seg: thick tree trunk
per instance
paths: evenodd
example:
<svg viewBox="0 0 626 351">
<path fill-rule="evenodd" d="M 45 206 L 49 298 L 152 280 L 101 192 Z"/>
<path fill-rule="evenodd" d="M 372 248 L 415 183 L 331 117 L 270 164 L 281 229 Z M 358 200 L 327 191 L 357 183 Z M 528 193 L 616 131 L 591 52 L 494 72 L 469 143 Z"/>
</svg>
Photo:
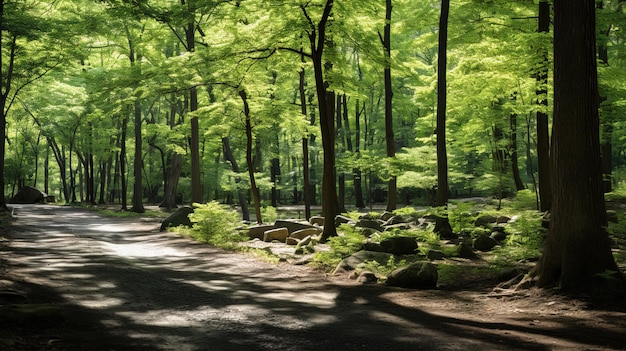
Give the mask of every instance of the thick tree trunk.
<svg viewBox="0 0 626 351">
<path fill-rule="evenodd" d="M 189 140 L 191 163 L 191 199 L 192 203 L 201 203 L 203 199 L 201 181 L 200 162 L 199 131 L 198 116 L 191 117 L 191 136 Z M 186 48 L 188 52 L 195 52 L 195 23 L 192 21 L 188 23 L 186 30 Z M 189 89 L 189 111 L 194 113 L 198 108 L 198 103 L 197 88 L 194 86 Z M 190 15 L 195 16 L 195 9 L 193 8 L 192 1 L 188 1 L 187 4 L 188 5 L 187 9 L 190 13 Z M 185 0 L 181 0 L 181 4 L 185 5 Z"/>
<path fill-rule="evenodd" d="M 336 106 L 335 110 L 336 120 L 336 133 L 337 137 L 336 142 L 336 146 L 337 154 L 340 155 L 345 154 L 346 147 L 345 140 L 345 131 L 343 125 L 343 119 L 342 115 L 343 111 L 342 105 L 343 101 L 341 95 L 336 97 Z M 340 213 L 346 212 L 345 205 L 346 190 L 345 187 L 345 175 L 342 171 L 337 174 L 338 194 L 337 196 L 338 200 L 338 204 L 337 211 Z"/>
<path fill-rule="evenodd" d="M 164 199 L 162 206 L 168 209 L 177 208 L 176 199 L 177 191 L 182 165 L 182 155 L 177 153 L 173 153 L 171 157 L 171 161 L 169 169 L 167 173 L 167 180 L 165 188 Z"/>
<path fill-rule="evenodd" d="M 575 291 L 582 288 L 604 289 L 608 286 L 613 289 L 623 289 L 623 282 L 611 252 L 610 241 L 605 229 L 607 224 L 605 204 L 603 195 L 600 153 L 596 58 L 595 0 L 580 0 L 576 1 L 554 0 L 554 58 L 554 108 L 552 133 L 551 162 L 553 198 L 549 232 L 543 254 L 531 275 L 536 277 L 539 287 L 559 286 L 563 291 Z M 612 272 L 613 279 L 606 278 L 608 272 Z"/>
<path fill-rule="evenodd" d="M 603 118 L 601 121 L 601 154 L 603 178 L 604 192 L 607 193 L 612 191 L 612 167 L 613 169 L 612 154 L 613 149 L 612 145 L 613 122 L 612 118 Z M 611 26 L 607 28 L 597 30 L 600 40 L 598 44 L 598 61 L 604 66 L 608 66 L 608 48 L 607 43 L 609 39 L 609 35 Z M 598 1 L 596 5 L 599 10 L 603 9 L 604 5 L 603 1 Z M 600 96 L 600 104 L 606 100 L 606 96 Z"/>
<path fill-rule="evenodd" d="M 540 211 L 549 211 L 552 205 L 552 196 L 550 168 L 550 148 L 549 125 L 548 114 L 539 110 L 537 113 L 537 144 L 538 172 L 540 207 Z M 548 75 L 548 53 L 543 51 L 538 54 L 543 58 L 544 63 L 537 74 L 537 79 L 539 86 L 537 92 L 539 104 L 544 105 L 546 109 L 548 105 L 547 93 Z M 550 24 L 550 3 L 546 0 L 542 0 L 539 4 L 539 10 L 538 33 L 548 33 Z"/>
<path fill-rule="evenodd" d="M 323 165 L 322 188 L 322 212 L 325 219 L 324 230 L 321 237 L 322 242 L 327 241 L 329 237 L 338 235 L 333 220 L 337 214 L 336 176 L 335 167 L 335 152 L 334 115 L 333 111 L 334 105 L 334 93 L 327 91 L 327 83 L 324 79 L 323 62 L 323 53 L 326 37 L 326 26 L 331 14 L 334 0 L 327 0 L 323 10 L 322 16 L 317 26 L 312 28 L 309 34 L 309 41 L 311 49 L 311 56 L 313 63 L 319 112 L 320 114 L 320 126 L 322 137 L 322 143 L 324 158 Z M 305 14 L 308 18 L 305 8 L 302 8 Z"/>
</svg>

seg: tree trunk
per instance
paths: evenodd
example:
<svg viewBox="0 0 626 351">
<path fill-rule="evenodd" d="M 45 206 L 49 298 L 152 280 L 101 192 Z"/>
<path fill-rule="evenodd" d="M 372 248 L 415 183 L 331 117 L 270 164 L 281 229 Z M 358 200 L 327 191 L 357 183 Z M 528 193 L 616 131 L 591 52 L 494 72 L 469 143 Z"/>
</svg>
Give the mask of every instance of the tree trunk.
<svg viewBox="0 0 626 351">
<path fill-rule="evenodd" d="M 119 156 L 120 177 L 121 183 L 121 209 L 125 211 L 128 210 L 127 205 L 127 195 L 126 172 L 126 135 L 128 123 L 128 118 L 124 117 L 122 122 L 121 139 L 121 144 Z"/>
<path fill-rule="evenodd" d="M 336 106 L 335 110 L 336 118 L 336 135 L 338 140 L 336 140 L 336 149 L 338 154 L 345 154 L 345 131 L 343 127 L 343 119 L 342 115 L 343 111 L 342 105 L 343 101 L 341 95 L 336 97 Z M 338 204 L 337 211 L 340 213 L 346 212 L 345 205 L 345 198 L 346 194 L 345 185 L 345 175 L 342 171 L 337 174 L 338 194 Z"/>
<path fill-rule="evenodd" d="M 327 241 L 329 237 L 338 235 L 333 220 L 337 214 L 336 173 L 335 172 L 335 154 L 334 115 L 333 111 L 334 105 L 334 93 L 327 91 L 327 83 L 324 78 L 323 63 L 323 53 L 326 37 L 326 26 L 331 14 L 334 0 L 327 0 L 320 21 L 316 27 L 310 28 L 309 36 L 316 88 L 320 118 L 320 126 L 322 137 L 322 145 L 324 157 L 323 165 L 322 188 L 322 212 L 325 219 L 324 230 L 321 237 L 322 242 Z M 305 13 L 305 17 L 309 17 L 304 7 L 302 8 Z"/>
<path fill-rule="evenodd" d="M 558 286 L 564 291 L 576 291 L 583 288 L 593 288 L 602 291 L 607 288 L 623 290 L 624 284 L 611 252 L 610 241 L 605 229 L 607 222 L 603 193 L 600 154 L 596 57 L 595 0 L 582 0 L 576 1 L 554 0 L 554 59 L 554 105 L 551 154 L 551 162 L 553 198 L 549 231 L 542 257 L 530 276 L 535 276 L 540 287 Z M 607 272 L 612 272 L 609 279 Z"/>
<path fill-rule="evenodd" d="M 517 114 L 510 114 L 510 127 L 511 131 L 510 140 L 510 147 L 511 169 L 517 192 L 518 191 L 525 189 L 524 183 L 522 182 L 519 170 L 518 155 L 517 129 Z"/>
<path fill-rule="evenodd" d="M 192 203 L 201 203 L 203 198 L 202 193 L 200 165 L 199 128 L 198 117 L 194 115 L 191 119 L 191 136 L 189 140 L 191 159 L 191 199 Z M 185 29 L 186 33 L 186 50 L 191 53 L 195 51 L 195 21 L 190 21 Z M 194 113 L 198 108 L 198 103 L 197 88 L 194 86 L 189 89 L 189 111 Z M 195 11 L 190 0 L 187 3 L 187 9 L 190 13 L 191 16 L 195 16 Z M 185 5 L 185 0 L 181 0 L 181 4 Z"/>
<path fill-rule="evenodd" d="M 437 187 L 435 205 L 439 207 L 445 207 L 447 211 L 448 199 L 448 168 L 446 144 L 446 119 L 447 97 L 447 40 L 449 9 L 450 5 L 448 0 L 442 0 L 439 27 L 439 38 L 438 65 L 437 72 L 438 76 L 437 89 L 436 144 L 437 154 Z M 452 237 L 452 229 L 447 215 L 437 217 L 434 231 L 443 238 Z"/>
<path fill-rule="evenodd" d="M 254 173 L 253 146 L 252 124 L 251 122 L 250 111 L 245 90 L 240 90 L 239 94 L 244 105 L 245 126 L 247 139 L 246 150 L 246 158 L 247 164 L 254 204 L 257 223 L 260 224 L 264 222 L 261 215 L 260 196 L 258 187 L 257 187 Z"/>
<path fill-rule="evenodd" d="M 613 119 L 608 117 L 601 120 L 601 160 L 603 176 L 604 192 L 607 193 L 612 191 L 612 170 L 613 166 L 612 161 L 612 147 Z M 608 48 L 607 44 L 611 27 L 609 25 L 608 28 L 598 29 L 598 35 L 601 40 L 598 44 L 598 61 L 604 66 L 608 66 Z M 604 7 L 603 1 L 598 1 L 596 5 L 598 9 L 603 9 Z M 600 105 L 606 100 L 606 96 L 600 96 Z"/>
<path fill-rule="evenodd" d="M 538 172 L 540 207 L 540 211 L 549 211 L 552 205 L 552 196 L 550 168 L 550 143 L 548 114 L 539 110 L 537 113 L 537 144 Z M 548 104 L 547 94 L 548 74 L 548 54 L 545 50 L 538 54 L 543 58 L 544 63 L 537 74 L 537 79 L 539 86 L 537 93 L 539 103 L 547 108 Z M 550 24 L 550 3 L 546 0 L 542 0 L 539 4 L 539 10 L 538 33 L 548 33 Z"/>
<path fill-rule="evenodd" d="M 362 189 L 362 171 L 358 168 L 354 168 L 353 171 L 354 186 L 355 196 L 355 204 L 358 209 L 366 207 L 363 200 Z M 360 109 L 360 104 L 358 99 L 355 106 L 356 113 L 355 120 L 355 152 L 358 158 L 360 158 L 360 138 L 361 136 L 360 119 L 362 112 L 365 108 L 365 103 L 363 103 L 363 110 Z"/>
<path fill-rule="evenodd" d="M 311 187 L 310 180 L 309 157 L 309 135 L 304 135 L 302 139 L 302 143 L 303 157 L 302 161 L 303 165 L 303 193 L 305 209 L 305 219 L 309 220 L 311 216 Z M 301 68 L 299 75 L 300 76 L 299 87 L 301 110 L 303 117 L 307 118 L 307 106 L 305 86 L 305 69 Z M 304 61 L 302 54 L 300 59 Z"/>
<path fill-rule="evenodd" d="M 386 0 L 386 12 L 384 32 L 384 36 L 382 40 L 385 53 L 384 83 L 385 89 L 385 119 L 386 151 L 387 157 L 391 158 L 395 157 L 396 150 L 395 145 L 395 140 L 393 126 L 392 106 L 393 100 L 393 95 L 391 75 L 391 27 L 392 5 L 392 0 Z M 388 182 L 388 193 L 386 210 L 391 211 L 395 210 L 397 206 L 397 177 L 392 175 Z"/>
<path fill-rule="evenodd" d="M 228 137 L 223 137 L 222 142 L 224 158 L 231 163 L 232 170 L 235 174 L 235 180 L 237 184 L 240 182 L 239 175 L 239 168 L 230 146 L 229 139 Z M 247 201 L 244 194 L 243 190 L 237 187 L 237 192 L 239 201 L 241 208 L 243 220 L 248 221 L 250 220 L 250 215 Z"/>
<path fill-rule="evenodd" d="M 133 194 L 131 212 L 144 213 L 145 211 L 143 204 L 142 161 L 142 144 L 143 144 L 141 132 L 142 126 L 142 118 L 141 107 L 138 101 L 134 101 L 134 127 L 135 145 L 134 166 L 133 170 L 134 180 Z"/>
</svg>

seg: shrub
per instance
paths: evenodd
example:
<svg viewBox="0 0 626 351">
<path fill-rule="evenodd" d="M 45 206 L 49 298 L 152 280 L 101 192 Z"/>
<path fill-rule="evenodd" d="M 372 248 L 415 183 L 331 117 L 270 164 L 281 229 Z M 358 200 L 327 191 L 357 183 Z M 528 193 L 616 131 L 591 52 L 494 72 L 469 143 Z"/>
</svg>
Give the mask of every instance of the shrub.
<svg viewBox="0 0 626 351">
<path fill-rule="evenodd" d="M 213 201 L 206 204 L 194 204 L 194 213 L 190 214 L 189 217 L 194 226 L 187 233 L 196 240 L 210 244 L 218 247 L 227 248 L 234 248 L 238 242 L 246 241 L 248 236 L 236 230 L 240 222 L 238 213 L 223 206 L 217 202 Z"/>
</svg>

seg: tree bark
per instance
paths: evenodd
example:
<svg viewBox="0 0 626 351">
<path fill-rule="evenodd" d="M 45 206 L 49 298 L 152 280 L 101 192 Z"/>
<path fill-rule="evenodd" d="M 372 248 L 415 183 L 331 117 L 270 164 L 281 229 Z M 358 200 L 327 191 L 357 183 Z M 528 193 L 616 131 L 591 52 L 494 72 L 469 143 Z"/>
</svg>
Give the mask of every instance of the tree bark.
<svg viewBox="0 0 626 351">
<path fill-rule="evenodd" d="M 134 180 L 132 204 L 131 210 L 132 212 L 141 213 L 145 212 L 143 202 L 142 161 L 142 146 L 143 142 L 141 133 L 142 117 L 141 107 L 138 101 L 134 101 L 134 126 L 135 146 L 134 165 L 133 170 Z"/>
<path fill-rule="evenodd" d="M 391 28 L 392 6 L 392 0 L 386 0 L 386 11 L 384 32 L 384 36 L 382 39 L 385 55 L 384 81 L 385 91 L 385 119 L 386 151 L 387 157 L 391 158 L 395 157 L 396 150 L 395 145 L 395 141 L 393 125 L 393 95 L 391 75 Z M 388 191 L 386 211 L 394 211 L 397 206 L 397 178 L 393 174 L 388 181 Z"/>
<path fill-rule="evenodd" d="M 309 137 L 306 133 L 302 139 L 302 147 L 303 157 L 302 161 L 303 165 L 303 194 L 305 210 L 305 219 L 309 220 L 311 216 L 311 190 L 310 177 L 309 154 Z M 307 104 L 305 86 L 305 69 L 301 68 L 299 75 L 300 80 L 299 83 L 299 88 L 301 111 L 304 118 L 307 118 Z M 305 61 L 303 55 L 301 55 L 301 61 Z"/>
<path fill-rule="evenodd" d="M 245 126 L 247 140 L 246 149 L 246 157 L 248 172 L 249 175 L 255 210 L 256 219 L 258 224 L 264 223 L 261 215 L 260 196 L 258 187 L 257 187 L 254 173 L 253 146 L 252 124 L 251 122 L 250 111 L 246 93 L 243 89 L 238 92 L 241 98 L 244 106 Z"/>
<path fill-rule="evenodd" d="M 224 158 L 231 163 L 231 166 L 236 178 L 235 180 L 237 184 L 240 182 L 239 175 L 239 168 L 231 148 L 228 137 L 223 137 L 222 142 Z M 242 215 L 243 220 L 248 221 L 250 220 L 250 215 L 247 201 L 245 195 L 243 191 L 237 187 L 236 191 L 238 196 L 239 202 L 241 207 Z"/>
<path fill-rule="evenodd" d="M 517 191 L 524 190 L 525 186 L 521 178 L 519 170 L 517 136 L 517 114 L 510 114 L 510 121 L 511 133 L 510 137 L 511 159 L 511 168 L 513 177 Z"/>
<path fill-rule="evenodd" d="M 438 63 L 437 102 L 436 140 L 437 154 L 437 175 L 438 179 L 437 183 L 436 202 L 436 206 L 447 206 L 448 198 L 448 169 L 446 143 L 446 124 L 447 74 L 447 33 L 449 10 L 449 0 L 442 0 L 439 27 L 439 42 Z"/>
<path fill-rule="evenodd" d="M 538 174 L 540 209 L 542 211 L 549 211 L 552 205 L 552 196 L 550 166 L 550 143 L 548 114 L 539 110 L 537 113 L 537 144 Z M 548 72 L 548 53 L 543 51 L 538 54 L 542 57 L 544 63 L 537 74 L 537 80 L 540 88 L 537 91 L 538 103 L 547 108 L 548 104 L 547 96 Z M 546 0 L 542 0 L 539 4 L 539 10 L 538 33 L 548 33 L 550 24 L 550 3 Z"/>
<path fill-rule="evenodd" d="M 307 12 L 305 7 L 301 7 L 311 26 L 308 37 L 311 49 L 311 58 L 313 63 L 314 73 L 320 118 L 320 126 L 322 137 L 322 145 L 324 157 L 323 165 L 322 188 L 322 212 L 325 219 L 324 229 L 321 238 L 322 243 L 327 241 L 329 237 L 338 235 L 333 220 L 337 214 L 336 176 L 335 169 L 335 154 L 334 115 L 333 111 L 334 105 L 334 93 L 327 91 L 327 83 L 324 78 L 323 61 L 323 51 L 325 46 L 326 36 L 326 26 L 331 14 L 334 2 L 333 0 L 327 0 L 325 4 L 321 18 L 317 25 L 313 25 Z"/>
<path fill-rule="evenodd" d="M 553 197 L 549 231 L 542 257 L 531 274 L 536 279 L 539 287 L 559 286 L 563 291 L 577 291 L 584 288 L 604 289 L 609 288 L 623 290 L 624 284 L 611 252 L 610 241 L 605 229 L 607 222 L 603 193 L 600 154 L 595 25 L 595 0 L 579 0 L 575 1 L 555 0 L 554 5 L 554 105 L 551 154 L 551 166 Z M 606 278 L 610 271 L 612 278 Z"/>
</svg>

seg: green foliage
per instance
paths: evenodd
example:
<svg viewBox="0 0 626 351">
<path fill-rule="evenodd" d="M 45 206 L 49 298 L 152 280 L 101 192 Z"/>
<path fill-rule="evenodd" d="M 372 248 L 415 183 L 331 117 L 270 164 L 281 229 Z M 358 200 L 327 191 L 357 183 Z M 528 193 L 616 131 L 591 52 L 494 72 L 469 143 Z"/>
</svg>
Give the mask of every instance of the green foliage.
<svg viewBox="0 0 626 351">
<path fill-rule="evenodd" d="M 268 223 L 272 223 L 275 222 L 278 217 L 277 209 L 275 207 L 269 206 L 265 206 L 261 208 L 261 214 L 264 222 Z"/>
<path fill-rule="evenodd" d="M 379 276 L 388 276 L 392 272 L 398 268 L 407 265 L 407 260 L 405 259 L 397 260 L 396 256 L 391 256 L 387 262 L 383 265 L 375 261 L 368 261 L 358 266 L 356 270 L 363 270 L 370 271 L 374 273 Z"/>
<path fill-rule="evenodd" d="M 541 254 L 541 249 L 543 244 L 546 231 L 541 225 L 541 220 L 542 214 L 535 211 L 524 211 L 517 220 L 509 224 L 506 229 L 508 234 L 505 244 L 499 247 L 493 251 L 494 255 L 493 262 L 500 262 L 504 261 L 511 262 L 515 262 L 538 258 Z"/>
<path fill-rule="evenodd" d="M 456 202 L 449 205 L 448 215 L 449 221 L 454 233 L 459 233 L 465 228 L 473 227 L 473 224 L 476 218 L 476 214 L 473 210 L 475 204 L 471 202 Z"/>
<path fill-rule="evenodd" d="M 235 211 L 229 209 L 217 202 L 213 201 L 205 204 L 194 204 L 194 213 L 190 214 L 189 218 L 193 224 L 188 233 L 191 237 L 201 242 L 207 243 L 214 246 L 225 248 L 235 248 L 238 242 L 244 241 L 248 239 L 246 235 L 236 230 L 239 224 L 239 214 Z"/>
<path fill-rule="evenodd" d="M 359 229 L 349 225 L 341 225 L 338 229 L 339 235 L 329 238 L 328 244 L 330 248 L 330 251 L 326 251 L 316 252 L 314 258 L 315 263 L 321 267 L 327 269 L 332 269 L 343 259 L 360 250 L 366 241 L 366 239 L 360 231 Z"/>
<path fill-rule="evenodd" d="M 517 192 L 514 199 L 511 203 L 511 207 L 516 210 L 531 210 L 537 208 L 537 197 L 536 193 L 528 189 L 522 190 Z"/>
</svg>

